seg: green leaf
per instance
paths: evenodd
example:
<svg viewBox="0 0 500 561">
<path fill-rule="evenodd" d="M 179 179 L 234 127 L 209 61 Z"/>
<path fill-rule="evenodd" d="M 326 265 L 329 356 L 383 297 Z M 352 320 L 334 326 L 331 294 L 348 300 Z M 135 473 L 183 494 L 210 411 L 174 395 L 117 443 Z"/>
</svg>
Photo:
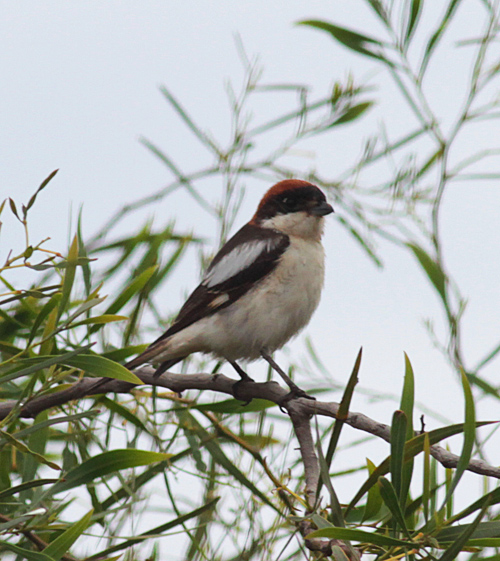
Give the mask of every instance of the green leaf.
<svg viewBox="0 0 500 561">
<path fill-rule="evenodd" d="M 380 477 L 378 481 L 378 485 L 381 497 L 387 507 L 391 513 L 395 521 L 401 528 L 407 537 L 411 540 L 411 537 L 407 528 L 402 509 L 399 502 L 399 498 L 396 493 L 396 490 L 390 481 L 384 477 Z"/>
<path fill-rule="evenodd" d="M 70 297 L 76 273 L 78 254 L 78 240 L 76 235 L 75 235 L 68 252 L 67 262 L 67 266 L 65 270 L 62 286 L 62 294 L 59 306 L 59 312 L 58 317 L 60 318 L 62 314 L 65 310 L 70 300 Z"/>
<path fill-rule="evenodd" d="M 115 552 L 124 550 L 136 544 L 141 543 L 152 537 L 159 537 L 162 533 L 172 529 L 178 526 L 183 526 L 187 521 L 198 517 L 205 512 L 214 508 L 219 499 L 218 496 L 204 505 L 188 513 L 166 523 L 156 527 L 136 537 L 110 547 L 91 556 L 86 558 L 85 561 L 101 560 L 103 557 Z"/>
<path fill-rule="evenodd" d="M 389 19 L 384 6 L 381 0 L 368 0 L 368 2 L 372 8 L 382 21 L 383 23 L 387 25 L 389 23 Z"/>
<path fill-rule="evenodd" d="M 157 265 L 150 267 L 144 271 L 130 283 L 127 286 L 110 305 L 106 310 L 104 314 L 115 314 L 125 306 L 131 298 L 132 298 L 141 291 L 157 269 Z"/>
<path fill-rule="evenodd" d="M 329 517 L 336 527 L 345 527 L 345 522 L 342 513 L 342 509 L 336 493 L 331 482 L 329 474 L 329 468 L 324 457 L 321 445 L 321 440 L 318 425 L 316 422 L 316 430 L 317 436 L 316 445 L 319 461 L 321 481 L 325 484 L 330 496 L 330 515 Z"/>
<path fill-rule="evenodd" d="M 12 212 L 18 220 L 20 220 L 15 202 L 14 201 L 12 198 L 9 198 L 9 204 Z"/>
<path fill-rule="evenodd" d="M 438 27 L 427 44 L 421 65 L 419 77 L 422 78 L 432 55 L 447 27 L 448 27 L 452 20 L 456 10 L 461 0 L 450 0 L 445 13 Z"/>
<path fill-rule="evenodd" d="M 148 345 L 130 345 L 130 346 L 117 349 L 113 349 L 112 351 L 108 351 L 104 352 L 101 356 L 108 358 L 114 362 L 124 362 L 133 355 L 138 355 L 145 351 L 148 347 Z"/>
<path fill-rule="evenodd" d="M 412 0 L 410 5 L 410 9 L 408 17 L 408 22 L 406 28 L 404 36 L 404 44 L 407 48 L 410 42 L 414 32 L 415 31 L 420 17 L 422 6 L 421 0 Z"/>
<path fill-rule="evenodd" d="M 401 396 L 400 409 L 405 413 L 407 421 L 406 437 L 406 441 L 410 440 L 414 435 L 413 421 L 414 401 L 414 375 L 411 363 L 405 352 L 405 371 L 403 391 Z M 399 493 L 401 506 L 404 510 L 409 495 L 409 491 L 413 472 L 413 461 L 408 461 L 403 466 L 402 471 L 401 488 Z"/>
<path fill-rule="evenodd" d="M 332 433 L 327 450 L 325 458 L 326 467 L 328 473 L 336 449 L 345 420 L 347 418 L 349 410 L 355 387 L 359 381 L 358 377 L 362 356 L 362 348 L 360 348 L 354 366 L 343 394 Z M 317 497 L 319 497 L 322 485 L 322 481 L 321 478 L 318 484 Z"/>
<path fill-rule="evenodd" d="M 100 377 L 106 377 L 124 381 L 127 382 L 138 385 L 142 385 L 143 383 L 139 378 L 128 370 L 123 366 L 104 357 L 97 355 L 78 355 L 64 361 L 64 364 L 80 369 Z"/>
<path fill-rule="evenodd" d="M 382 546 L 399 546 L 411 548 L 414 547 L 414 543 L 393 538 L 385 535 L 348 528 L 326 528 L 314 531 L 306 536 L 306 539 L 321 538 L 347 540 Z"/>
<path fill-rule="evenodd" d="M 252 412 L 260 412 L 272 407 L 276 407 L 275 403 L 268 400 L 260 399 L 253 399 L 249 404 L 244 404 L 240 401 L 235 399 L 229 399 L 227 400 L 221 401 L 210 404 L 201 404 L 192 406 L 191 408 L 199 410 L 225 414 L 242 414 Z"/>
<path fill-rule="evenodd" d="M 423 451 L 425 436 L 427 434 L 431 445 L 435 444 L 444 439 L 460 433 L 464 431 L 464 424 L 457 424 L 441 428 L 422 434 L 416 436 L 406 443 L 405 448 L 405 461 L 407 461 Z M 390 456 L 388 456 L 373 472 L 361 487 L 349 504 L 344 515 L 347 519 L 347 514 L 352 510 L 357 503 L 372 486 L 376 484 L 380 476 L 387 474 L 390 469 Z M 476 426 L 485 426 L 493 422 L 478 422 Z"/>
<path fill-rule="evenodd" d="M 130 319 L 126 316 L 115 315 L 105 314 L 99 316 L 87 318 L 84 320 L 78 322 L 71 325 L 71 329 L 72 328 L 84 325 L 98 325 L 105 324 L 113 322 L 124 321 Z"/>
<path fill-rule="evenodd" d="M 427 432 L 424 438 L 424 446 L 423 450 L 424 454 L 423 471 L 423 489 L 422 500 L 425 523 L 427 524 L 431 513 L 432 513 L 431 494 L 431 468 L 430 461 L 431 457 L 430 452 L 430 442 Z"/>
<path fill-rule="evenodd" d="M 60 481 L 49 490 L 49 494 L 53 495 L 79 486 L 88 484 L 97 478 L 116 473 L 121 470 L 150 464 L 167 460 L 173 455 L 168 454 L 135 449 L 120 449 L 106 452 L 93 457 L 71 470 L 65 475 L 63 480 Z"/>
<path fill-rule="evenodd" d="M 59 561 L 64 554 L 68 552 L 71 547 L 87 528 L 89 526 L 93 512 L 91 509 L 87 514 L 82 517 L 79 521 L 72 523 L 69 527 L 44 549 L 44 553 L 49 556 L 55 561 Z"/>
<path fill-rule="evenodd" d="M 97 404 L 101 404 L 111 411 L 117 414 L 143 432 L 147 434 L 151 434 L 145 424 L 135 415 L 128 409 L 116 401 L 110 399 L 103 395 L 96 402 Z"/>
<path fill-rule="evenodd" d="M 491 506 L 500 503 L 500 487 L 499 487 L 488 493 L 479 499 L 475 501 L 470 505 L 454 516 L 452 520 L 454 522 L 468 516 L 474 512 L 482 508 L 486 504 Z"/>
<path fill-rule="evenodd" d="M 476 427 L 474 399 L 472 393 L 466 374 L 462 371 L 462 383 L 465 400 L 465 412 L 464 435 L 464 440 L 461 454 L 455 472 L 454 476 L 443 503 L 443 507 L 451 497 L 465 471 L 469 464 L 471 458 L 475 440 Z"/>
<path fill-rule="evenodd" d="M 30 489 L 58 482 L 58 479 L 39 479 L 37 480 L 31 481 L 12 487 L 0 492 L 0 501 L 3 501 L 3 499 Z"/>
<path fill-rule="evenodd" d="M 28 363 L 33 365 L 25 368 L 19 366 L 11 370 L 10 370 L 1 377 L 0 378 L 0 384 L 3 384 L 14 379 L 24 376 L 27 376 L 56 364 L 65 364 L 66 361 L 79 354 L 89 350 L 92 345 L 89 345 L 82 347 L 61 355 L 48 355 L 24 359 L 21 361 L 21 365 Z"/>
<path fill-rule="evenodd" d="M 402 483 L 402 472 L 403 468 L 405 447 L 407 423 L 406 414 L 402 411 L 398 410 L 394 412 L 391 428 L 391 451 L 390 460 L 392 484 L 399 499 L 401 497 Z"/>
<path fill-rule="evenodd" d="M 42 552 L 37 552 L 25 549 L 0 539 L 0 546 L 14 553 L 24 559 L 26 559 L 29 561 L 53 561 L 55 560 Z"/>
<path fill-rule="evenodd" d="M 26 207 L 26 210 L 25 215 L 26 215 L 28 210 L 32 207 L 35 202 L 36 198 L 40 191 L 42 191 L 47 185 L 55 176 L 58 172 L 60 170 L 56 169 L 42 182 L 34 194 L 30 199 Z"/>
<path fill-rule="evenodd" d="M 373 102 L 364 102 L 349 108 L 337 119 L 330 125 L 327 127 L 329 128 L 352 121 L 358 118 L 370 108 L 373 104 Z"/>
<path fill-rule="evenodd" d="M 471 534 L 471 539 L 500 538 L 500 521 L 496 520 L 494 521 L 489 521 L 483 522 L 476 526 L 472 535 Z M 470 528 L 471 524 L 464 524 L 462 525 L 458 525 L 446 527 L 439 531 L 435 537 L 440 543 L 453 542 L 459 538 L 465 530 Z M 488 507 L 493 505 L 489 502 L 484 501 L 482 509 L 485 505 Z"/>
<path fill-rule="evenodd" d="M 427 275 L 429 279 L 439 294 L 444 303 L 447 301 L 446 288 L 446 277 L 443 271 L 436 261 L 431 258 L 422 248 L 415 244 L 407 243 L 407 247 L 412 251 Z"/>
<path fill-rule="evenodd" d="M 44 305 L 35 319 L 32 326 L 29 339 L 29 343 L 31 343 L 35 337 L 39 328 L 42 324 L 46 318 L 54 308 L 60 305 L 60 301 L 62 297 L 61 293 L 57 292 L 50 298 L 48 302 Z"/>
<path fill-rule="evenodd" d="M 195 419 L 193 415 L 189 414 L 185 418 L 184 422 L 190 424 L 187 428 L 195 432 L 201 443 L 207 450 L 212 457 L 214 461 L 230 474 L 233 478 L 244 486 L 279 514 L 282 515 L 281 511 L 269 499 L 226 455 L 218 443 L 208 431 Z"/>
<path fill-rule="evenodd" d="M 460 552 L 471 537 L 478 526 L 481 520 L 484 516 L 486 512 L 489 505 L 485 504 L 475 519 L 472 524 L 466 526 L 463 532 L 455 539 L 453 544 L 447 549 L 439 559 L 441 561 L 454 561 L 457 557 Z"/>
<path fill-rule="evenodd" d="M 306 25 L 330 33 L 334 39 L 350 49 L 360 54 L 378 59 L 384 62 L 388 62 L 382 54 L 381 49 L 373 50 L 373 46 L 381 47 L 382 43 L 378 40 L 373 38 L 324 21 L 316 20 L 306 20 L 298 22 L 298 25 Z"/>
<path fill-rule="evenodd" d="M 28 454 L 34 458 L 39 462 L 46 465 L 51 468 L 55 470 L 61 470 L 61 468 L 56 464 L 46 459 L 45 457 L 30 449 L 27 445 L 13 437 L 10 433 L 0 430 L 0 437 L 2 438 L 18 450 L 23 453 Z"/>
<path fill-rule="evenodd" d="M 383 504 L 383 502 L 378 485 L 373 485 L 368 491 L 367 499 L 362 518 L 362 522 L 373 519 L 379 512 Z M 369 476 L 373 473 L 376 468 L 375 464 L 367 458 L 367 465 Z"/>
</svg>

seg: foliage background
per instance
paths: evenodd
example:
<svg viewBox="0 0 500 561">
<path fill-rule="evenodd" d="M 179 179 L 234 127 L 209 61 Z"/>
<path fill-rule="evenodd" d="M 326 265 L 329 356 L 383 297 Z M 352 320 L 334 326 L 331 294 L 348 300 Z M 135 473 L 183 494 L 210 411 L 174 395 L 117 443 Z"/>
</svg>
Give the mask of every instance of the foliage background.
<svg viewBox="0 0 500 561">
<path fill-rule="evenodd" d="M 141 323 L 141 334 L 134 331 L 138 323 L 133 321 L 126 330 L 107 328 L 91 334 L 92 341 L 100 338 L 100 348 L 120 347 L 148 341 L 157 334 L 159 321 L 168 322 L 169 316 L 177 307 L 172 301 L 171 294 L 176 291 L 180 295 L 196 282 L 200 250 L 203 261 L 227 234 L 235 221 L 244 185 L 248 186 L 237 221 L 245 220 L 245 209 L 250 209 L 261 194 L 253 182 L 266 186 L 282 173 L 295 169 L 315 175 L 329 190 L 340 219 L 346 221 L 364 239 L 361 245 L 340 222 L 330 228 L 326 240 L 330 266 L 323 310 L 316 319 L 316 328 L 311 331 L 312 339 L 322 361 L 327 366 L 328 376 L 319 368 L 304 347 L 295 344 L 290 359 L 286 354 L 279 360 L 298 365 L 297 376 L 301 382 L 313 373 L 309 386 L 336 385 L 346 380 L 359 345 L 364 344 L 366 358 L 363 364 L 362 380 L 364 388 L 356 393 L 355 406 L 374 417 L 390 423 L 390 414 L 399 400 L 399 391 L 381 394 L 380 388 L 396 388 L 402 384 L 403 365 L 402 350 L 408 351 L 417 374 L 417 396 L 427 414 L 428 428 L 434 428 L 440 422 L 463 421 L 463 399 L 457 374 L 461 367 L 471 375 L 479 374 L 480 380 L 470 378 L 472 382 L 480 382 L 483 390 L 475 389 L 481 404 L 480 413 L 482 419 L 495 417 L 497 394 L 495 383 L 495 362 L 493 357 L 480 370 L 476 369 L 498 343 L 495 333 L 497 318 L 497 261 L 494 257 L 496 247 L 495 222 L 496 190 L 484 186 L 484 180 L 496 181 L 494 133 L 495 125 L 483 119 L 466 127 L 467 134 L 459 135 L 449 154 L 450 169 L 470 155 L 472 148 L 493 150 L 492 157 L 463 172 L 464 181 L 451 183 L 441 208 L 441 227 L 438 238 L 432 239 L 432 207 L 444 159 L 435 156 L 441 147 L 431 133 L 423 135 L 405 151 L 397 153 L 376 166 L 347 171 L 359 162 L 366 140 L 382 128 L 382 119 L 389 138 L 397 138 L 422 124 L 403 97 L 398 97 L 397 90 L 381 63 L 352 53 L 355 58 L 350 58 L 349 50 L 330 41 L 326 35 L 296 28 L 287 32 L 293 33 L 295 49 L 299 44 L 298 53 L 286 52 L 295 85 L 299 74 L 301 80 L 308 81 L 306 66 L 311 74 L 323 76 L 323 82 L 308 96 L 308 100 L 325 99 L 332 81 L 339 81 L 343 92 L 335 119 L 348 111 L 342 104 L 349 102 L 356 107 L 369 101 L 377 101 L 376 105 L 348 125 L 334 127 L 329 131 L 317 134 L 325 122 L 332 123 L 328 110 L 321 115 L 326 121 L 317 120 L 310 138 L 303 140 L 273 166 L 259 166 L 254 163 L 264 160 L 263 156 L 273 152 L 285 138 L 292 138 L 304 123 L 299 89 L 254 91 L 248 100 L 241 97 L 248 76 L 252 77 L 251 83 L 257 82 L 259 64 L 243 62 L 243 79 L 234 85 L 238 102 L 246 102 L 240 112 L 239 105 L 232 107 L 232 126 L 215 111 L 206 110 L 221 101 L 219 96 L 200 95 L 199 83 L 205 83 L 198 73 L 196 83 L 179 81 L 179 86 L 166 79 L 170 90 L 163 91 L 162 115 L 168 107 L 168 125 L 161 128 L 161 133 L 150 134 L 146 126 L 137 128 L 145 132 L 150 148 L 154 148 L 164 158 L 155 184 L 161 184 L 166 169 L 169 183 L 175 182 L 176 171 L 172 163 L 185 174 L 196 173 L 201 169 L 217 168 L 213 178 L 193 183 L 198 193 L 207 199 L 207 203 L 197 201 L 185 186 L 156 204 L 125 214 L 125 218 L 109 231 L 109 225 L 100 230 L 109 237 L 100 237 L 99 226 L 105 222 L 103 210 L 107 218 L 123 204 L 159 190 L 143 187 L 152 183 L 151 176 L 136 178 L 133 182 L 126 176 L 121 182 L 118 175 L 114 174 L 115 190 L 108 182 L 104 190 L 102 180 L 88 174 L 88 161 L 99 162 L 93 142 L 104 128 L 89 125 L 93 120 L 81 121 L 80 128 L 73 126 L 66 129 L 66 138 L 72 138 L 81 130 L 82 146 L 89 150 L 81 165 L 74 168 L 74 181 L 68 181 L 78 193 L 91 191 L 97 184 L 96 199 L 89 198 L 90 218 L 86 207 L 82 215 L 81 238 L 87 246 L 87 251 L 99 256 L 98 267 L 93 262 L 88 269 L 79 267 L 72 298 L 81 299 L 91 292 L 85 282 L 84 270 L 93 271 L 92 286 L 96 287 L 102 279 L 107 279 L 102 293 L 118 294 L 138 274 L 157 262 L 160 250 L 166 249 L 161 258 L 162 274 L 155 273 L 145 291 L 129 300 L 126 307 L 120 308 L 112 295 L 96 309 L 111 314 L 123 312 Z M 435 9 L 424 6 L 409 54 L 410 62 L 417 66 L 447 7 L 452 9 L 453 23 L 434 54 L 436 63 L 429 66 L 425 100 L 448 137 L 466 101 L 465 95 L 457 96 L 456 92 L 466 91 L 476 50 L 470 45 L 457 46 L 457 40 L 469 40 L 486 33 L 489 14 L 496 20 L 495 6 L 484 2 L 452 2 Z M 97 443 L 103 451 L 111 443 L 113 448 L 131 445 L 148 449 L 159 437 L 158 418 L 151 414 L 152 403 L 148 394 L 134 409 L 143 423 L 147 420 L 149 436 L 129 433 L 123 428 L 121 434 L 108 431 L 108 438 Z M 418 242 L 434 257 L 447 256 L 441 267 L 453 282 L 444 302 L 410 254 L 395 239 Z M 416 319 L 432 316 L 439 341 L 446 344 L 451 325 L 452 330 L 464 298 L 470 299 L 462 324 L 463 339 L 460 343 L 460 354 L 444 352 L 445 360 L 429 345 L 422 342 L 429 337 Z M 321 14 L 317 17 L 339 22 L 344 17 L 347 26 L 372 35 L 390 40 L 378 16 L 371 7 L 360 3 L 353 12 Z M 47 28 L 39 24 L 39 39 L 57 49 L 60 77 L 65 76 L 61 69 L 73 59 L 59 47 L 63 45 L 85 55 L 78 60 L 83 61 L 99 45 L 79 42 L 68 36 L 70 26 L 64 27 L 64 32 L 49 34 Z M 55 197 L 57 203 L 67 204 L 51 190 L 59 179 L 59 175 L 41 194 L 29 213 L 39 217 L 31 236 L 31 244 L 52 233 L 47 231 L 48 222 L 54 228 L 66 227 L 65 210 L 52 216 L 50 207 L 40 213 L 42 197 Z M 182 114 L 169 98 L 172 90 L 185 107 L 191 108 L 193 98 L 200 104 L 196 121 L 201 123 L 203 131 L 210 130 L 224 150 L 226 158 L 214 157 L 214 151 L 206 148 L 209 142 L 192 137 L 193 128 L 182 123 Z M 296 111 L 296 118 L 290 121 L 290 126 L 272 128 L 264 135 L 257 135 L 251 150 L 245 150 L 234 133 L 245 129 L 247 120 L 253 115 L 249 130 L 288 111 Z M 85 421 L 83 425 L 78 422 L 75 440 L 63 449 L 54 442 L 53 454 L 63 451 L 66 469 L 86 456 L 91 431 Z M 366 454 L 376 462 L 384 458 L 388 451 L 379 444 L 362 442 L 360 455 L 348 461 L 341 454 L 335 469 L 341 470 L 359 466 Z M 24 127 L 31 139 L 31 153 L 41 153 L 47 161 L 47 130 L 54 130 L 38 118 Z M 485 62 L 485 70 L 493 69 L 488 89 L 477 94 L 477 107 L 496 100 L 496 54 L 494 43 Z M 114 265 L 119 253 L 103 249 L 109 241 L 123 240 L 122 247 L 136 247 L 138 251 L 116 269 Z M 275 66 L 263 56 L 267 75 L 273 78 L 259 82 L 265 85 L 292 81 L 284 72 L 285 64 Z M 6 224 L 7 241 L 2 247 L 13 246 L 18 253 L 24 250 L 20 234 L 22 227 L 13 224 L 11 215 Z M 111 28 L 101 6 L 97 12 L 88 12 L 101 31 L 106 53 L 111 45 L 119 45 L 103 33 Z M 88 331 L 80 328 L 61 335 L 59 348 L 87 343 Z M 361 58 L 365 60 L 362 75 L 351 80 L 331 68 L 337 69 L 340 60 L 346 61 L 346 68 Z M 269 432 L 289 430 L 273 415 L 268 426 L 262 419 L 254 437 L 269 437 Z M 462 485 L 462 494 L 457 496 L 458 503 L 466 504 L 479 495 L 477 479 L 471 479 L 471 485 Z M 36 92 L 20 85 L 21 71 L 14 75 L 13 90 L 24 93 L 24 103 L 31 108 Z M 28 200 L 33 191 L 33 186 L 47 172 L 39 173 L 36 165 L 29 165 L 31 174 L 37 173 L 37 181 L 31 180 L 29 195 L 23 199 L 17 187 L 14 198 L 18 204 L 18 214 L 22 217 L 20 202 Z M 398 30 L 404 27 L 409 8 L 419 5 L 413 1 L 405 10 L 401 4 L 394 7 L 394 20 Z M 195 236 L 206 236 L 207 229 L 213 232 L 211 243 L 201 246 L 197 238 L 190 243 L 193 225 L 200 224 L 206 215 L 208 228 L 196 227 Z M 373 259 L 367 259 L 366 247 L 373 248 L 386 265 L 384 274 L 378 271 Z M 137 14 L 125 11 L 114 13 L 128 22 L 128 31 L 141 26 L 131 18 Z M 75 24 L 77 12 L 66 11 L 60 17 L 73 18 L 73 30 L 77 38 L 87 27 Z M 29 286 L 28 278 L 13 270 L 8 282 L 18 282 L 24 287 Z M 26 336 L 22 326 L 17 333 L 7 330 L 6 342 L 20 345 L 15 336 Z M 20 143 L 24 138 L 19 134 L 9 147 L 17 157 L 12 161 L 19 161 Z M 56 80 L 45 81 L 43 71 L 39 80 L 47 98 Z M 276 452 L 280 474 L 293 460 Z M 197 20 L 185 16 L 193 37 L 194 31 L 205 29 Z M 192 451 L 196 469 L 201 469 L 203 461 L 208 471 L 213 466 Z M 41 312 L 37 302 L 23 299 L 32 309 L 30 322 Z M 78 214 L 75 210 L 70 228 L 70 242 L 77 229 Z M 361 87 L 364 91 L 350 101 L 350 84 Z M 115 109 L 109 113 L 107 123 L 117 122 L 122 114 Z M 162 276 L 170 278 L 166 290 L 156 293 Z M 277 111 L 274 103 L 262 100 L 286 99 L 282 111 Z M 494 457 L 496 446 L 488 446 L 488 460 L 493 463 L 499 463 Z M 67 89 L 64 108 L 69 116 L 73 113 Z M 26 26 L 36 27 L 34 14 L 22 20 Z M 169 269 L 169 257 L 183 259 L 176 268 Z M 117 168 L 127 174 L 122 151 Z M 144 226 L 153 207 L 156 216 L 154 226 L 149 222 Z M 56 160 L 54 167 L 61 165 L 54 155 L 60 155 L 55 143 L 51 158 Z M 66 255 L 67 251 L 60 242 L 51 247 Z M 140 234 L 129 235 L 131 224 L 141 228 Z M 142 21 L 151 23 L 155 14 L 153 9 Z M 487 107 L 490 117 L 495 118 L 496 106 Z M 262 527 L 269 538 L 268 520 L 263 520 Z M 234 168 L 243 162 L 246 167 L 243 174 Z M 144 524 L 145 517 L 137 517 L 132 524 Z M 289 19 L 305 19 L 303 11 Z M 362 482 L 363 476 L 354 474 L 352 481 Z M 34 468 L 22 467 L 27 478 Z M 350 491 L 345 498 L 340 490 L 340 499 L 348 503 Z M 147 167 L 152 170 L 151 157 L 147 155 Z M 189 440 L 186 433 L 186 445 L 193 447 L 193 439 Z M 11 13 L 12 22 L 20 18 L 19 14 Z M 191 369 L 200 366 L 196 363 L 183 367 Z M 65 136 L 57 133 L 49 136 L 61 139 Z M 234 460 L 246 460 L 235 452 Z M 166 439 L 164 435 L 159 440 L 170 442 L 171 434 Z M 83 501 L 80 507 L 82 516 L 86 507 Z M 88 84 L 86 92 L 96 92 Z M 124 356 L 114 354 L 113 358 L 121 360 Z M 119 151 L 119 145 L 113 142 L 113 149 Z M 460 297 L 455 290 L 456 286 L 461 287 Z M 198 472 L 190 478 L 199 481 Z M 95 55 L 95 66 L 102 64 Z M 139 313 L 146 303 L 148 311 Z M 43 354 L 49 354 L 52 350 L 46 347 Z M 384 237 L 377 236 L 381 226 Z M 423 102 L 417 91 L 417 103 Z M 32 134 L 37 125 L 40 134 Z M 455 65 L 448 62 L 453 54 Z M 176 420 L 173 426 L 181 426 L 180 421 Z M 23 172 L 19 171 L 15 186 Z M 113 407 L 111 403 L 104 401 L 105 406 Z M 184 255 L 189 242 L 191 249 Z M 298 472 L 293 481 L 298 484 Z M 224 134 L 220 135 L 221 120 Z M 171 240 L 172 231 L 178 236 Z M 186 282 L 186 274 L 193 282 Z M 420 217 L 421 222 L 410 219 Z M 6 206 L 4 216 L 10 211 Z M 74 414 L 73 409 L 64 414 Z M 132 194 L 125 198 L 124 192 Z M 313 51 L 308 58 L 308 49 Z M 246 531 L 242 521 L 242 532 Z"/>
</svg>

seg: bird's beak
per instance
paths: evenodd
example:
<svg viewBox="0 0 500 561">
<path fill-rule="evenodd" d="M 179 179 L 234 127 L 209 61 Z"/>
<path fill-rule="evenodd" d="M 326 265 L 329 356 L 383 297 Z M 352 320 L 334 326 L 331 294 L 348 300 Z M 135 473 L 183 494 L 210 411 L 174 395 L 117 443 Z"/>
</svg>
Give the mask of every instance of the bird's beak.
<svg viewBox="0 0 500 561">
<path fill-rule="evenodd" d="M 324 216 L 334 212 L 334 210 L 332 206 L 328 203 L 326 201 L 322 201 L 321 203 L 314 207 L 309 210 L 309 213 L 316 216 Z"/>
</svg>

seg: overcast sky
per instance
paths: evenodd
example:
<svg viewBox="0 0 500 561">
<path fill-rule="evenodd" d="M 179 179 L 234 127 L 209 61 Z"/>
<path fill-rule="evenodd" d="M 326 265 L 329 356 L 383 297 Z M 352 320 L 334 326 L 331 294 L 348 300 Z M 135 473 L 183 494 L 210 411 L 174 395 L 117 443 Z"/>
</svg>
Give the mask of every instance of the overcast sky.
<svg viewBox="0 0 500 561">
<path fill-rule="evenodd" d="M 77 2 L 16 0 L 1 3 L 0 67 L 1 71 L 0 197 L 12 196 L 18 203 L 25 202 L 52 169 L 61 171 L 42 195 L 33 215 L 33 241 L 51 235 L 54 248 L 60 249 L 68 243 L 70 219 L 83 204 L 84 229 L 89 236 L 124 203 L 158 190 L 172 179 L 165 167 L 138 141 L 145 136 L 172 156 L 186 172 L 195 170 L 205 156 L 158 91 L 164 83 L 207 131 L 223 141 L 229 137 L 230 123 L 225 85 L 229 80 L 238 88 L 244 73 L 235 46 L 235 34 L 239 34 L 249 55 L 259 55 L 265 82 L 308 84 L 319 98 L 338 79 L 344 80 L 351 71 L 357 82 L 379 86 L 370 95 L 380 106 L 371 116 L 318 143 L 316 152 L 304 159 L 304 172 L 315 166 L 334 179 L 337 165 L 356 159 L 365 140 L 383 119 L 395 129 L 406 130 L 408 115 L 396 109 L 405 105 L 381 85 L 385 80 L 378 66 L 341 48 L 322 33 L 295 26 L 294 21 L 310 18 L 327 19 L 376 36 L 380 28 L 364 3 L 350 0 L 321 1 L 183 2 L 113 0 Z M 399 394 L 404 371 L 403 352 L 408 352 L 416 373 L 417 398 L 455 422 L 463 421 L 463 397 L 454 375 L 431 344 L 422 320 L 432 318 L 440 325 L 441 315 L 433 289 L 408 254 L 386 243 L 379 246 L 386 268 L 378 270 L 333 217 L 329 217 L 326 231 L 327 277 L 322 304 L 307 331 L 336 380 L 347 379 L 360 345 L 365 353 L 361 376 L 362 386 Z M 482 184 L 460 183 L 448 194 L 443 213 L 443 237 L 451 269 L 469 300 L 463 337 L 470 367 L 500 340 L 499 287 L 498 183 L 494 181 Z M 462 53 L 442 56 L 431 70 L 430 98 L 445 121 L 462 100 L 455 95 L 465 79 Z M 147 211 L 163 226 L 172 217 L 182 229 L 193 230 L 216 245 L 216 225 L 182 195 Z M 181 303 L 182 295 L 196 286 L 200 271 L 186 267 L 165 291 L 165 314 L 171 314 Z M 481 32 L 478 2 L 462 3 L 453 33 L 462 39 Z M 249 188 L 236 227 L 247 221 L 267 185 L 256 181 Z M 19 241 L 21 230 L 5 215 L 0 256 Z M 373 403 L 365 413 L 389 423 L 393 410 Z M 462 141 L 462 155 L 486 138 L 480 128 Z M 484 404 L 478 415 L 483 419 L 498 417 L 496 404 Z M 486 141 L 498 145 L 499 136 L 492 127 Z M 497 364 L 490 368 L 491 383 L 498 385 Z M 142 224 L 139 215 L 136 222 L 122 226 L 131 232 Z"/>
</svg>

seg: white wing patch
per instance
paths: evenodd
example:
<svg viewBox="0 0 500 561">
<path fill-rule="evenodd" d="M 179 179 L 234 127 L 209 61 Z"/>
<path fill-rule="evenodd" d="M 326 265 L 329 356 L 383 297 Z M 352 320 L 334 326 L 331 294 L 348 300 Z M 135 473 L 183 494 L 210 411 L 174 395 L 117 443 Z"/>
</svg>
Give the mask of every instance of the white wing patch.
<svg viewBox="0 0 500 561">
<path fill-rule="evenodd" d="M 208 289 L 228 280 L 249 267 L 254 263 L 263 252 L 272 250 L 276 242 L 272 238 L 267 240 L 261 240 L 244 243 L 234 248 L 230 253 L 226 255 L 215 265 L 208 270 L 202 282 Z"/>
</svg>

